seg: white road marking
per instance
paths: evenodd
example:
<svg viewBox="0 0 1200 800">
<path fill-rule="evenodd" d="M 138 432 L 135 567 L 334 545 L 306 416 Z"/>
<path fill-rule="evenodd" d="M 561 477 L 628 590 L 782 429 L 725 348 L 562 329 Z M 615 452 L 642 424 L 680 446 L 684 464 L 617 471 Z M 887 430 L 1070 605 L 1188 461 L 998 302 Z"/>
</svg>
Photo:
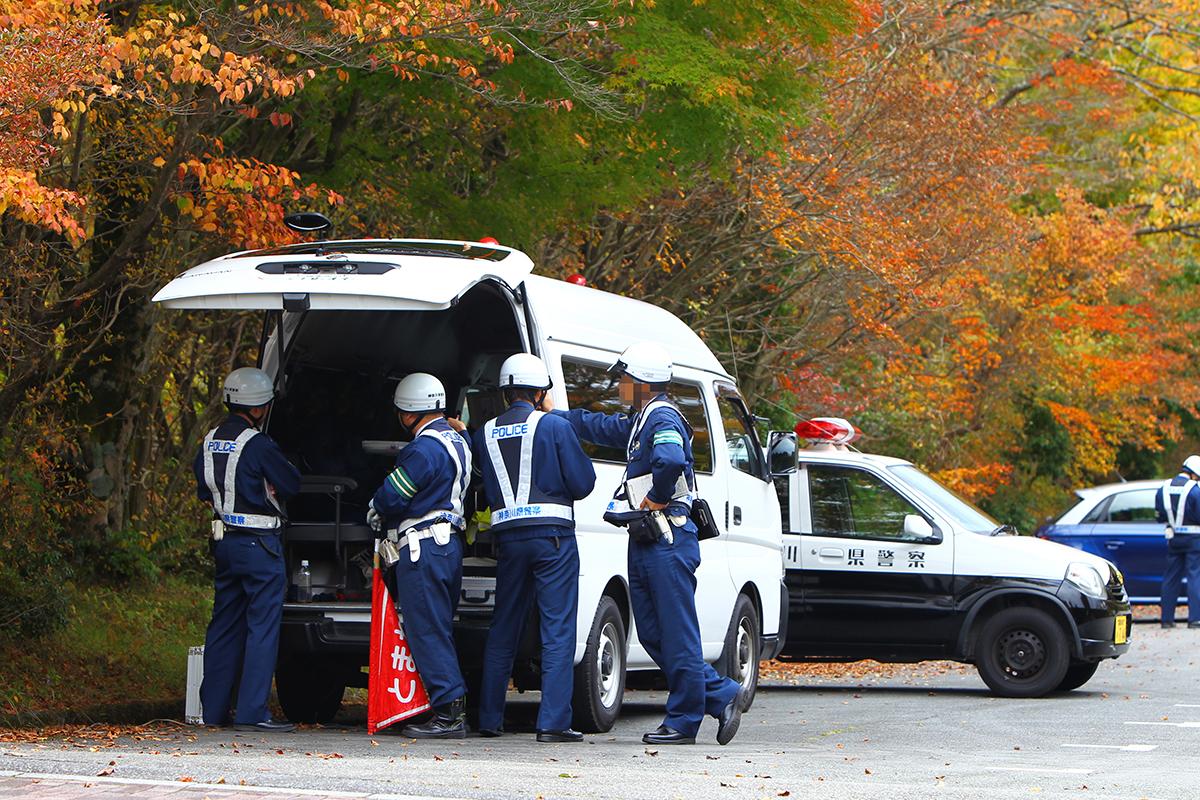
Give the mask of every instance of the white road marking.
<svg viewBox="0 0 1200 800">
<path fill-rule="evenodd" d="M 1072 744 L 1064 743 L 1062 747 L 1077 748 L 1112 749 L 1116 750 L 1134 752 L 1148 752 L 1156 749 L 1158 745 L 1141 744 L 1119 745 L 1089 744 Z"/>
<path fill-rule="evenodd" d="M 1187 728 L 1200 728 L 1200 721 L 1171 722 L 1167 721 L 1127 721 L 1123 723 L 1129 725 L 1142 725 L 1165 726 L 1169 726 Z"/>
<path fill-rule="evenodd" d="M 1004 771 L 1025 772 L 1086 775 L 1095 771 L 1081 768 L 1069 768 L 1065 769 L 1053 768 L 1030 767 L 1008 766 L 992 766 L 986 768 L 991 771 Z"/>
<path fill-rule="evenodd" d="M 106 784 L 169 787 L 176 789 L 195 789 L 224 792 L 245 792 L 265 794 L 284 794 L 306 796 L 318 798 L 342 798 L 358 800 L 436 800 L 427 795 L 388 794 L 363 792 L 314 790 L 286 787 L 256 785 L 222 784 L 148 779 L 124 778 L 105 776 L 23 772 L 0 769 L 0 777 L 36 780 L 54 780 L 94 784 Z"/>
<path fill-rule="evenodd" d="M 1192 704 L 1176 703 L 1173 707 L 1190 708 L 1200 708 L 1200 704 Z"/>
</svg>

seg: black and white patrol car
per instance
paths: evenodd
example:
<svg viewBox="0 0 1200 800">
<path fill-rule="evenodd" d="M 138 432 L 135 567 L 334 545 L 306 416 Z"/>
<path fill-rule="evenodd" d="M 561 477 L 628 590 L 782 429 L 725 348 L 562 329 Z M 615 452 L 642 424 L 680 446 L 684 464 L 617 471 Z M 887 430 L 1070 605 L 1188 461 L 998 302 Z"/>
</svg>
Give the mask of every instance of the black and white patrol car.
<svg viewBox="0 0 1200 800">
<path fill-rule="evenodd" d="M 1045 540 L 1017 535 L 904 460 L 859 452 L 847 446 L 859 432 L 843 419 L 821 418 L 799 422 L 795 431 L 772 434 L 769 456 L 781 502 L 789 613 L 786 642 L 780 658 L 837 661 L 867 658 L 900 663 L 944 658 L 973 664 L 996 695 L 1031 698 L 1080 687 L 1092 677 L 1101 661 L 1122 655 L 1129 649 L 1130 607 L 1120 571 L 1103 558 Z"/>
</svg>

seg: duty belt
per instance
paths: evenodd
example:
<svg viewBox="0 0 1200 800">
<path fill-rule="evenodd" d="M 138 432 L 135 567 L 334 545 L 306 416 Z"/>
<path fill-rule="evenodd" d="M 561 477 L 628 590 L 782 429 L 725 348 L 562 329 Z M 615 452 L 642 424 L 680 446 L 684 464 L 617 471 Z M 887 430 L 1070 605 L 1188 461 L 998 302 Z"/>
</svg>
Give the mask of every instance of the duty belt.
<svg viewBox="0 0 1200 800">
<path fill-rule="evenodd" d="M 409 528 L 402 531 L 398 528 L 387 530 L 388 539 L 394 542 L 397 550 L 409 547 L 410 562 L 416 563 L 419 559 L 421 552 L 420 542 L 426 539 L 433 538 L 438 545 L 447 545 L 457 529 L 451 523 L 442 521 L 420 529 Z"/>
<path fill-rule="evenodd" d="M 273 532 L 281 527 L 283 522 L 281 518 L 274 516 L 251 514 L 228 513 L 222 512 L 219 516 L 224 525 L 232 527 L 269 531 Z"/>
<path fill-rule="evenodd" d="M 553 518 L 573 520 L 573 507 L 568 505 L 549 503 L 534 503 L 498 509 L 491 513 L 491 524 L 495 525 L 520 519 Z"/>
</svg>

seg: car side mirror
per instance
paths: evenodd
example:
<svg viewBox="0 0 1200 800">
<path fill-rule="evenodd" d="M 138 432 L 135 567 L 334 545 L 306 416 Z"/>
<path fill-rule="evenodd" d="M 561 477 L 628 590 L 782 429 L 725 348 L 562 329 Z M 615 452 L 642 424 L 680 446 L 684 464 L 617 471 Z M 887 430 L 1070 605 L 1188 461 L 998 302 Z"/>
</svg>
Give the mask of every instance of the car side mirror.
<svg viewBox="0 0 1200 800">
<path fill-rule="evenodd" d="M 907 514 L 904 519 L 903 530 L 905 537 L 913 541 L 928 543 L 940 543 L 943 538 L 941 531 L 935 528 L 930 522 L 920 515 L 916 514 Z"/>
</svg>

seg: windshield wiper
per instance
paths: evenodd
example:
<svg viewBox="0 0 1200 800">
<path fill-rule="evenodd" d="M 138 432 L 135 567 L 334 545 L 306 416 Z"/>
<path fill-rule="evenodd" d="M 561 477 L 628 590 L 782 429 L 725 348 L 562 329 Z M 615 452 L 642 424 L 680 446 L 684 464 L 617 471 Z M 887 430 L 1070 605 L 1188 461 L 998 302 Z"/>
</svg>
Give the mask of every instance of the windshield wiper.
<svg viewBox="0 0 1200 800">
<path fill-rule="evenodd" d="M 999 525 L 990 532 L 989 536 L 1008 535 L 1018 535 L 1015 527 L 1007 523 Z"/>
</svg>

